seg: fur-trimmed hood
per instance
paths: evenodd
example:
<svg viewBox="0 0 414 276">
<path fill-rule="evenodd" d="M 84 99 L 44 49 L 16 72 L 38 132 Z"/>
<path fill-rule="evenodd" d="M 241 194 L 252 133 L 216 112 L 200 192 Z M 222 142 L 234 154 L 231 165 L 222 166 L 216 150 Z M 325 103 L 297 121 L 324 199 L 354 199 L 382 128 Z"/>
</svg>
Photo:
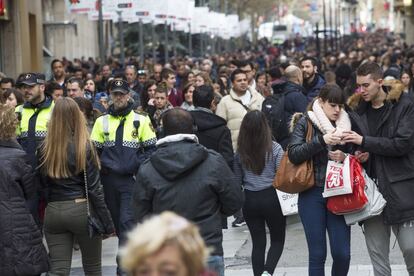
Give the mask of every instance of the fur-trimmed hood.
<svg viewBox="0 0 414 276">
<path fill-rule="evenodd" d="M 305 114 L 300 112 L 297 112 L 292 115 L 291 120 L 289 126 L 289 133 L 292 133 L 298 121 L 304 116 L 305 116 Z"/>
<path fill-rule="evenodd" d="M 383 86 L 385 86 L 389 90 L 387 94 L 386 101 L 391 102 L 395 101 L 396 102 L 400 101 L 401 96 L 404 92 L 404 87 L 402 83 L 398 80 L 388 80 L 384 81 Z M 357 110 L 363 100 L 360 93 L 356 93 L 354 94 L 348 98 L 347 103 L 351 110 Z"/>
</svg>

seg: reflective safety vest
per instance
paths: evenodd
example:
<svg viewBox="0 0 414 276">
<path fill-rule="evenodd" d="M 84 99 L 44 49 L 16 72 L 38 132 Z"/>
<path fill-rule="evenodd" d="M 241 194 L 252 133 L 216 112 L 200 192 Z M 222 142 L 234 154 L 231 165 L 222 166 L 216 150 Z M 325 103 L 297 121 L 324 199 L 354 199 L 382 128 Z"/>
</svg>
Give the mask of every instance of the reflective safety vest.
<svg viewBox="0 0 414 276">
<path fill-rule="evenodd" d="M 35 168 L 37 165 L 36 151 L 38 147 L 43 140 L 46 136 L 47 132 L 47 125 L 51 116 L 53 110 L 54 104 L 52 98 L 46 97 L 45 101 L 41 104 L 37 106 L 34 106 L 30 103 L 26 103 L 15 108 L 15 111 L 19 119 L 19 123 L 16 129 L 17 140 L 28 155 L 31 161 L 31 165 Z"/>
<path fill-rule="evenodd" d="M 135 174 L 138 169 L 140 163 L 139 159 L 141 154 L 149 147 L 154 147 L 157 140 L 152 124 L 148 116 L 136 113 L 132 111 L 125 116 L 114 116 L 109 114 L 99 117 L 94 124 L 91 135 L 91 139 L 97 148 L 101 158 L 102 167 L 120 174 Z"/>
</svg>

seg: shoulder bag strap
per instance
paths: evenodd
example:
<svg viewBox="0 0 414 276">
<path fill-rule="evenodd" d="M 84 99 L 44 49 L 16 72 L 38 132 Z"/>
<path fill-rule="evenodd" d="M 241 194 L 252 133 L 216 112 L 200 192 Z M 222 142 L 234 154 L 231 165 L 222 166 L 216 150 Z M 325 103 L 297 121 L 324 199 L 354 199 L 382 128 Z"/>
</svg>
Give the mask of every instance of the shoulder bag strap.
<svg viewBox="0 0 414 276">
<path fill-rule="evenodd" d="M 306 142 L 310 142 L 312 139 L 313 132 L 313 128 L 312 124 L 308 118 L 307 121 L 307 127 Z"/>
<path fill-rule="evenodd" d="M 251 109 L 247 106 L 243 104 L 240 100 L 232 99 L 237 102 L 244 107 L 247 112 L 251 111 Z"/>
<path fill-rule="evenodd" d="M 90 215 L 89 198 L 88 195 L 88 188 L 87 173 L 85 168 L 84 170 L 84 175 L 85 191 L 86 198 L 87 214 L 89 218 Z"/>
</svg>

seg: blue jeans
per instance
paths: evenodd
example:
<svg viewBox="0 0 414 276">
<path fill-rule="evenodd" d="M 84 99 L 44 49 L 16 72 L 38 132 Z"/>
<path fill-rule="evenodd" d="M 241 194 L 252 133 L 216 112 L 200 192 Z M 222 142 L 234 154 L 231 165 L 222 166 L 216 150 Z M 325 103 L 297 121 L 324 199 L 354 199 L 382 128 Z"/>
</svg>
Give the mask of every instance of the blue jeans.
<svg viewBox="0 0 414 276">
<path fill-rule="evenodd" d="M 324 276 L 325 261 L 327 253 L 326 236 L 326 230 L 328 233 L 332 258 L 333 259 L 332 276 L 346 276 L 349 270 L 350 258 L 350 227 L 346 225 L 343 216 L 336 215 L 327 210 L 326 203 L 328 200 L 322 197 L 323 187 L 315 187 L 299 194 L 298 205 L 299 214 L 303 224 L 309 251 L 309 276 Z"/>
<path fill-rule="evenodd" d="M 218 275 L 216 276 L 224 276 L 224 258 L 223 256 L 213 255 L 215 256 L 210 256 L 207 261 L 207 265 L 208 269 L 212 272 L 214 272 Z"/>
</svg>

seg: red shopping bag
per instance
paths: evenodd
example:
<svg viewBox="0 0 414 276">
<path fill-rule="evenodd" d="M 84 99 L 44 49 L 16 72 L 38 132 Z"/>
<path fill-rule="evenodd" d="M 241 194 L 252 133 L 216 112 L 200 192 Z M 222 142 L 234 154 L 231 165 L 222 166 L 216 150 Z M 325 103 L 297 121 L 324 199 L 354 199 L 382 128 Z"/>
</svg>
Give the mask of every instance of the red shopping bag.
<svg viewBox="0 0 414 276">
<path fill-rule="evenodd" d="M 365 181 L 362 167 L 358 160 L 355 157 L 350 155 L 350 172 L 352 183 L 352 193 L 350 194 L 329 197 L 327 201 L 327 206 L 328 210 L 335 214 L 339 215 L 344 214 L 356 212 L 365 207 L 368 202 L 365 192 Z"/>
</svg>

